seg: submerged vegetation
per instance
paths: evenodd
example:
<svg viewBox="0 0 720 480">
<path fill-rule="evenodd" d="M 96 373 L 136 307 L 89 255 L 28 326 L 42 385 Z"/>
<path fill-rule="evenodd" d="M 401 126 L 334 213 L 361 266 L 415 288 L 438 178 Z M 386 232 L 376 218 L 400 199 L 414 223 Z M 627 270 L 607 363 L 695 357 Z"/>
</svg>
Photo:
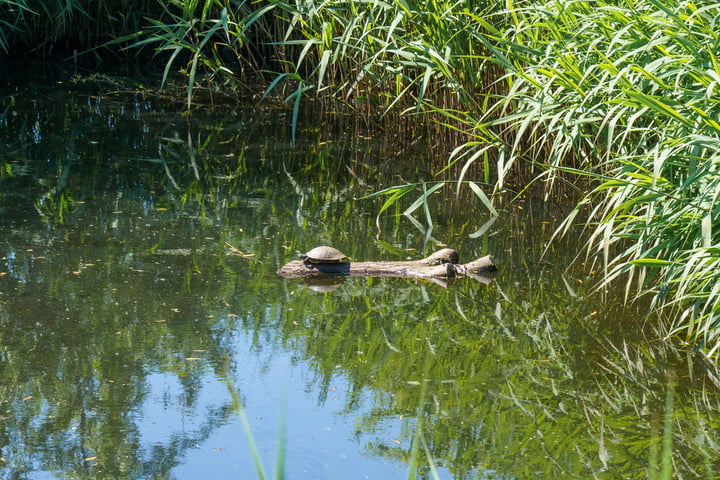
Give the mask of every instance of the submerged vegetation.
<svg viewBox="0 0 720 480">
<path fill-rule="evenodd" d="M 425 122 L 444 134 L 455 132 L 446 170 L 456 178 L 445 186 L 469 187 L 490 210 L 492 194 L 507 188 L 521 191 L 532 183 L 542 183 L 551 196 L 562 186 L 573 187 L 581 195 L 578 205 L 556 234 L 562 235 L 582 224 L 587 230 L 587 258 L 600 263 L 601 288 L 612 282 L 625 282 L 627 298 L 652 295 L 654 307 L 663 307 L 672 320 L 669 328 L 712 356 L 720 349 L 720 214 L 716 199 L 720 193 L 720 67 L 716 56 L 720 38 L 720 5 L 671 0 L 519 2 L 494 3 L 438 0 L 419 3 L 405 0 L 361 2 L 344 0 L 251 2 L 208 0 L 159 2 L 155 4 L 124 2 L 112 16 L 83 2 L 4 1 L 0 21 L 0 50 L 13 55 L 40 48 L 47 54 L 55 44 L 85 52 L 151 51 L 169 74 L 180 69 L 187 77 L 187 107 L 192 108 L 197 90 L 215 85 L 227 90 L 251 85 L 290 104 L 294 136 L 301 109 L 320 99 L 341 105 L 379 123 L 387 116 Z M 401 186 L 384 190 L 387 208 L 419 190 Z M 424 184 L 420 204 L 444 182 Z"/>
</svg>

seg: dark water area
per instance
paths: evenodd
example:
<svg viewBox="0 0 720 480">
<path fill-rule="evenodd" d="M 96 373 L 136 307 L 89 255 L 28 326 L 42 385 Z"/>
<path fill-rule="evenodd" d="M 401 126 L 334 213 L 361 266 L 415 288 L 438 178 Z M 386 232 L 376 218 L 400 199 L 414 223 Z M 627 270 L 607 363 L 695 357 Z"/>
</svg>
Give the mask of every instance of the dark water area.
<svg viewBox="0 0 720 480">
<path fill-rule="evenodd" d="M 135 88 L 108 77 L 76 79 L 25 75 L 0 79 L 0 478 L 264 478 L 283 464 L 285 479 L 429 478 L 656 478 L 667 464 L 681 478 L 714 478 L 720 467 L 717 437 L 720 418 L 717 371 L 686 348 L 665 340 L 643 306 L 623 307 L 623 289 L 592 295 L 593 266 L 570 262 L 582 249 L 577 236 L 548 245 L 554 230 L 573 204 L 560 197 L 533 191 L 512 202 L 513 192 L 494 199 L 500 215 L 492 218 L 467 188 L 456 195 L 453 186 L 430 198 L 431 230 L 421 208 L 411 218 L 401 213 L 417 196 L 375 219 L 384 199 L 367 195 L 403 182 L 432 181 L 433 144 L 393 132 L 360 133 L 357 119 L 306 110 L 296 144 L 290 143 L 290 112 L 282 108 L 214 97 L 215 106 L 184 112 L 184 99 Z M 334 245 L 355 260 L 419 259 L 445 244 L 457 249 L 463 262 L 492 253 L 500 269 L 490 285 L 462 277 L 449 286 L 409 279 L 343 278 L 329 290 L 277 276 L 277 269 L 300 253 L 322 244 Z M 260 473 L 252 452 L 258 453 L 264 473 Z"/>
</svg>

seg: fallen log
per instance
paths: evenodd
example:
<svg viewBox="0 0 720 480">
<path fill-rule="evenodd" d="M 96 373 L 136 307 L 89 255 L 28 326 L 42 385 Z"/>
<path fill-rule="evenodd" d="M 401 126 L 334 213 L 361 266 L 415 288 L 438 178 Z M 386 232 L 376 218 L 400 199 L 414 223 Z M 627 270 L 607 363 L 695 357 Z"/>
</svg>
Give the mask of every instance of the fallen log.
<svg viewBox="0 0 720 480">
<path fill-rule="evenodd" d="M 304 260 L 292 260 L 278 270 L 277 274 L 285 278 L 299 278 L 340 276 L 404 277 L 426 279 L 447 279 L 459 276 L 467 276 L 487 284 L 493 279 L 488 275 L 497 270 L 490 254 L 465 264 L 459 264 L 459 255 L 454 249 L 442 249 L 424 259 L 411 261 L 379 261 L 355 262 L 349 261 L 333 263 L 315 263 Z"/>
</svg>

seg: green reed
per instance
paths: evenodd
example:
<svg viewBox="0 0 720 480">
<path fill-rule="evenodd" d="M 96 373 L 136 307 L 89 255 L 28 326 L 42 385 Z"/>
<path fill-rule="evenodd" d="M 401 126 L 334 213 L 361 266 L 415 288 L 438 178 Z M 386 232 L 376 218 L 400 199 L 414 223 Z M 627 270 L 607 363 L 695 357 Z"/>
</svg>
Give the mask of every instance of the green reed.
<svg viewBox="0 0 720 480">
<path fill-rule="evenodd" d="M 68 0 L 61 2 L 50 2 L 42 0 L 0 0 L 0 54 L 22 58 L 29 56 L 36 56 L 40 58 L 59 58 L 58 55 L 70 56 L 73 50 L 80 52 L 91 52 L 104 42 L 116 37 L 140 30 L 145 24 L 147 18 L 156 18 L 163 13 L 160 3 L 144 2 L 137 0 L 125 0 L 121 2 L 104 1 L 94 2 L 87 0 Z"/>
<path fill-rule="evenodd" d="M 712 232 L 720 214 L 715 208 L 720 178 L 716 172 L 720 137 L 717 88 L 720 71 L 712 46 L 720 43 L 715 25 L 719 7 L 652 1 L 625 3 L 572 1 L 548 5 L 531 3 L 504 10 L 470 9 L 466 3 L 433 2 L 424 10 L 403 3 L 382 3 L 380 8 L 359 9 L 354 2 L 331 2 L 286 12 L 291 16 L 286 43 L 303 46 L 292 71 L 302 79 L 298 88 L 324 90 L 359 103 L 363 97 L 360 88 L 380 88 L 388 97 L 373 106 L 382 114 L 399 106 L 407 113 L 425 112 L 471 136 L 453 152 L 449 167 L 457 167 L 458 187 L 472 183 L 469 166 L 480 161 L 485 183 L 493 177 L 497 189 L 517 181 L 511 175 L 518 170 L 530 172 L 529 182 L 545 182 L 549 192 L 559 180 L 580 185 L 585 178 L 595 184 L 560 230 L 562 234 L 589 207 L 587 251 L 602 258 L 602 287 L 621 277 L 627 284 L 627 297 L 651 293 L 658 305 L 678 306 L 682 311 L 676 330 L 685 330 L 689 341 L 699 340 L 712 354 L 718 346 L 715 326 L 720 319 L 717 235 Z M 387 190 L 384 210 L 408 192 L 401 187 Z M 483 80 L 477 72 L 494 72 L 490 80 Z M 427 197 L 425 189 L 418 194 L 423 203 Z M 480 188 L 482 205 L 486 197 Z"/>
<path fill-rule="evenodd" d="M 458 186 L 463 185 L 470 166 L 479 162 L 487 178 L 494 174 L 496 189 L 542 181 L 550 195 L 559 181 L 581 188 L 589 179 L 591 187 L 557 233 L 566 234 L 575 223 L 584 223 L 588 232 L 588 258 L 600 259 L 601 288 L 621 279 L 625 282 L 627 298 L 651 293 L 657 306 L 676 307 L 680 312 L 675 330 L 714 354 L 719 346 L 717 325 L 720 319 L 719 255 L 717 228 L 720 212 L 715 207 L 720 185 L 717 165 L 720 137 L 718 82 L 720 71 L 713 47 L 720 42 L 715 26 L 719 6 L 696 7 L 691 3 L 646 1 L 642 2 L 556 2 L 550 5 L 531 3 L 504 12 L 506 21 L 479 25 L 490 61 L 505 73 L 498 78 L 503 96 L 487 92 L 483 111 L 438 109 L 443 114 L 465 125 L 472 139 L 454 149 L 449 166 L 460 166 Z M 516 171 L 525 172 L 525 178 L 516 177 Z"/>
<path fill-rule="evenodd" d="M 446 1 L 435 1 L 416 5 L 411 2 L 362 2 L 337 0 L 330 2 L 276 3 L 276 15 L 286 26 L 284 36 L 273 43 L 285 53 L 283 68 L 269 86 L 268 91 L 282 91 L 287 101 L 292 103 L 296 120 L 301 98 L 333 98 L 363 114 L 381 118 L 391 112 L 422 113 L 426 106 L 440 102 L 443 107 L 472 103 L 474 90 L 485 81 L 477 65 L 476 44 L 472 41 L 474 24 L 473 17 L 481 11 L 480 6 L 455 8 L 459 4 Z"/>
<path fill-rule="evenodd" d="M 714 353 L 718 347 L 719 282 L 718 211 L 715 206 L 720 186 L 720 176 L 717 172 L 720 147 L 718 79 L 720 70 L 712 48 L 720 39 L 714 28 L 719 6 L 701 8 L 649 1 L 626 7 L 616 3 L 556 3 L 556 9 L 526 10 L 512 30 L 512 40 L 525 42 L 542 55 L 513 75 L 513 89 L 495 108 L 508 113 L 490 121 L 515 131 L 514 143 L 504 146 L 506 160 L 514 161 L 529 153 L 540 178 L 551 185 L 560 175 L 579 174 L 594 177 L 597 186 L 587 194 L 559 232 L 565 232 L 585 208 L 591 210 L 586 223 L 589 231 L 588 252 L 602 258 L 602 287 L 619 278 L 625 280 L 627 296 L 654 294 L 655 306 L 670 305 L 682 310 L 676 331 L 686 331 L 687 338 Z"/>
</svg>

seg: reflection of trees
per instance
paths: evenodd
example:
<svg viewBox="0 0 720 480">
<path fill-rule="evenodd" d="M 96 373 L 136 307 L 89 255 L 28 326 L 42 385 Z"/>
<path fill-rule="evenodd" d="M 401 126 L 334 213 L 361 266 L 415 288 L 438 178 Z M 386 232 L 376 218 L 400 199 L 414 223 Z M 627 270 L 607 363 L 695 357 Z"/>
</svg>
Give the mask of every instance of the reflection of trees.
<svg viewBox="0 0 720 480">
<path fill-rule="evenodd" d="M 196 394 L 201 388 L 204 371 L 184 359 L 196 349 L 204 350 L 203 358 L 218 375 L 229 375 L 227 357 L 230 331 L 217 331 L 207 317 L 218 310 L 217 296 L 229 294 L 221 281 L 230 275 L 220 240 L 208 245 L 206 237 L 219 235 L 212 221 L 205 220 L 219 211 L 203 211 L 204 204 L 196 201 L 200 189 L 181 168 L 176 178 L 190 186 L 180 192 L 169 187 L 166 174 L 157 162 L 141 160 L 151 146 L 157 152 L 158 127 L 167 129 L 168 119 L 154 119 L 156 105 L 141 112 L 136 122 L 150 127 L 133 126 L 132 139 L 108 127 L 109 111 L 77 108 L 78 98 L 63 98 L 56 102 L 37 102 L 37 108 L 19 106 L 0 133 L 4 145 L 10 145 L 0 197 L 1 244 L 0 311 L 0 453 L 8 477 L 22 477 L 35 470 L 62 472 L 72 477 L 133 478 L 166 477 L 188 448 L 207 438 L 216 426 L 226 422 L 232 411 L 229 403 L 208 411 L 197 430 L 174 433 L 162 446 L 141 446 L 137 424 L 138 409 L 147 396 L 147 374 L 157 370 L 172 373 L 182 382 L 187 409 L 196 408 Z M 159 248 L 176 248 L 170 255 L 157 253 Z"/>
<path fill-rule="evenodd" d="M 147 374 L 157 371 L 173 374 L 182 382 L 187 409 L 194 409 L 205 371 L 184 358 L 201 349 L 202 364 L 223 379 L 232 376 L 232 338 L 237 328 L 254 331 L 259 344 L 274 342 L 268 326 L 268 305 L 278 304 L 277 290 L 269 291 L 268 280 L 284 258 L 319 238 L 297 238 L 308 222 L 342 225 L 334 217 L 352 215 L 352 209 L 336 210 L 348 196 L 347 188 L 336 184 L 336 170 L 349 177 L 346 170 L 333 166 L 347 160 L 324 151 L 312 151 L 315 166 L 306 170 L 297 165 L 297 149 L 261 131 L 277 129 L 277 117 L 271 122 L 247 108 L 226 112 L 236 123 L 197 121 L 196 128 L 159 101 L 148 102 L 140 95 L 123 98 L 99 95 L 95 90 L 77 95 L 53 90 L 53 102 L 38 102 L 48 91 L 31 91 L 16 96 L 0 135 L 8 153 L 1 159 L 0 194 L 0 273 L 0 454 L 14 477 L 39 469 L 80 477 L 141 478 L 166 476 L 191 445 L 207 437 L 215 426 L 226 421 L 237 398 L 207 413 L 201 427 L 192 432 L 178 432 L 160 446 L 142 446 L 136 412 L 148 395 Z M 226 256 L 225 240 L 257 255 L 261 263 Z M 329 196 L 317 199 L 306 186 L 309 178 L 329 186 Z M 369 228 L 356 221 L 343 230 L 343 236 L 356 235 L 354 228 Z M 242 307 L 240 317 L 224 317 L 231 305 Z M 327 135 L 327 129 L 319 129 L 309 135 Z M 287 229 L 288 221 L 300 230 Z"/>
<path fill-rule="evenodd" d="M 705 476 L 720 458 L 712 440 L 717 430 L 718 396 L 700 365 L 667 342 L 623 341 L 621 337 L 643 339 L 642 323 L 619 311 L 594 313 L 570 292 L 584 287 L 568 280 L 568 294 L 561 293 L 559 266 L 536 261 L 550 234 L 555 207 L 529 198 L 519 205 L 536 215 L 520 214 L 516 204 L 505 212 L 500 234 L 470 241 L 467 236 L 486 220 L 457 213 L 467 208 L 460 197 L 441 202 L 435 231 L 452 240 L 465 259 L 493 252 L 502 267 L 495 286 L 462 281 L 446 291 L 433 285 L 393 279 L 350 279 L 332 294 L 316 294 L 297 282 L 277 280 L 273 272 L 288 259 L 316 244 L 333 243 L 355 259 L 397 258 L 399 246 L 417 248 L 414 257 L 422 256 L 424 234 L 409 230 L 386 215 L 383 242 L 372 242 L 375 220 L 351 200 L 376 173 L 366 164 L 376 150 L 320 142 L 331 123 L 305 133 L 307 143 L 292 148 L 264 132 L 278 127 L 261 113 L 238 109 L 235 123 L 177 120 L 166 107 L 136 98 L 134 113 L 109 129 L 106 120 L 124 101 L 83 102 L 62 97 L 38 113 L 20 109 L 0 134 L 10 153 L 0 176 L 1 269 L 0 287 L 0 449 L 17 477 L 36 468 L 66 472 L 68 476 L 136 478 L 165 477 L 192 444 L 199 442 L 231 415 L 231 402 L 215 407 L 195 431 L 176 433 L 161 446 L 142 446 L 135 413 L 148 394 L 147 375 L 158 370 L 176 376 L 183 385 L 187 408 L 194 409 L 207 369 L 224 379 L 232 375 L 232 340 L 238 329 L 251 333 L 257 348 L 289 348 L 310 366 L 322 402 L 339 373 L 351 379 L 344 411 L 355 412 L 365 394 L 373 395 L 373 408 L 358 419 L 359 438 L 372 434 L 367 453 L 410 462 L 417 437 L 425 439 L 432 457 L 459 478 L 479 476 L 518 478 L 609 475 L 643 476 L 659 452 L 669 371 L 676 380 L 674 458 L 678 471 Z M 257 262 L 226 255 L 224 241 L 256 255 Z M 194 350 L 203 350 L 201 363 L 185 360 Z M 373 181 L 390 183 L 392 162 L 382 163 L 388 177 Z M 338 136 L 352 146 L 357 138 Z M 388 436 L 388 425 L 401 427 Z"/>
<path fill-rule="evenodd" d="M 587 305 L 570 296 L 554 295 L 542 284 L 505 286 L 501 298 L 494 289 L 467 284 L 447 291 L 382 282 L 370 285 L 355 281 L 344 286 L 342 291 L 322 297 L 297 291 L 284 318 L 288 336 L 304 338 L 301 347 L 326 386 L 331 384 L 333 376 L 344 372 L 352 380 L 348 403 L 370 387 L 375 407 L 361 418 L 361 430 L 382 439 L 388 424 L 403 418 L 403 436 L 397 445 L 391 436 L 368 444 L 368 452 L 390 458 L 408 460 L 419 414 L 423 419 L 423 432 L 435 461 L 452 470 L 458 478 L 473 477 L 487 470 L 497 472 L 492 478 L 587 477 L 607 471 L 624 478 L 651 475 L 662 462 L 661 444 L 669 369 L 677 376 L 672 458 L 677 471 L 709 478 L 719 465 L 713 439 L 720 397 L 699 363 L 691 362 L 692 372 L 682 350 L 663 342 L 613 347 L 612 328 L 602 323 L 618 315 L 629 319 L 632 312 L 590 313 Z"/>
<path fill-rule="evenodd" d="M 145 452 L 139 441 L 135 415 L 147 392 L 146 375 L 156 369 L 166 369 L 181 378 L 188 408 L 194 408 L 196 392 L 201 388 L 203 371 L 193 367 L 183 358 L 196 348 L 207 350 L 211 365 L 217 370 L 224 365 L 213 360 L 226 357 L 222 336 L 212 329 L 203 306 L 185 298 L 182 292 L 201 298 L 205 290 L 214 286 L 198 282 L 185 286 L 183 273 L 176 279 L 166 269 L 168 263 L 145 262 L 143 272 L 137 270 L 138 263 L 127 264 L 125 248 L 67 241 L 41 249 L 37 244 L 30 251 L 13 256 L 25 274 L 21 282 L 9 275 L 2 279 L 6 299 L 0 307 L 0 343 L 3 347 L 2 378 L 2 450 L 9 467 L 21 472 L 38 468 L 75 473 L 80 476 L 114 478 L 147 478 L 146 467 L 157 473 L 174 465 L 193 442 L 207 438 L 213 427 L 226 421 L 231 411 L 227 406 L 208 413 L 203 426 L 196 432 L 184 432 L 169 439 L 164 446 Z M 193 271 L 191 259 L 172 262 L 172 271 Z"/>
</svg>

